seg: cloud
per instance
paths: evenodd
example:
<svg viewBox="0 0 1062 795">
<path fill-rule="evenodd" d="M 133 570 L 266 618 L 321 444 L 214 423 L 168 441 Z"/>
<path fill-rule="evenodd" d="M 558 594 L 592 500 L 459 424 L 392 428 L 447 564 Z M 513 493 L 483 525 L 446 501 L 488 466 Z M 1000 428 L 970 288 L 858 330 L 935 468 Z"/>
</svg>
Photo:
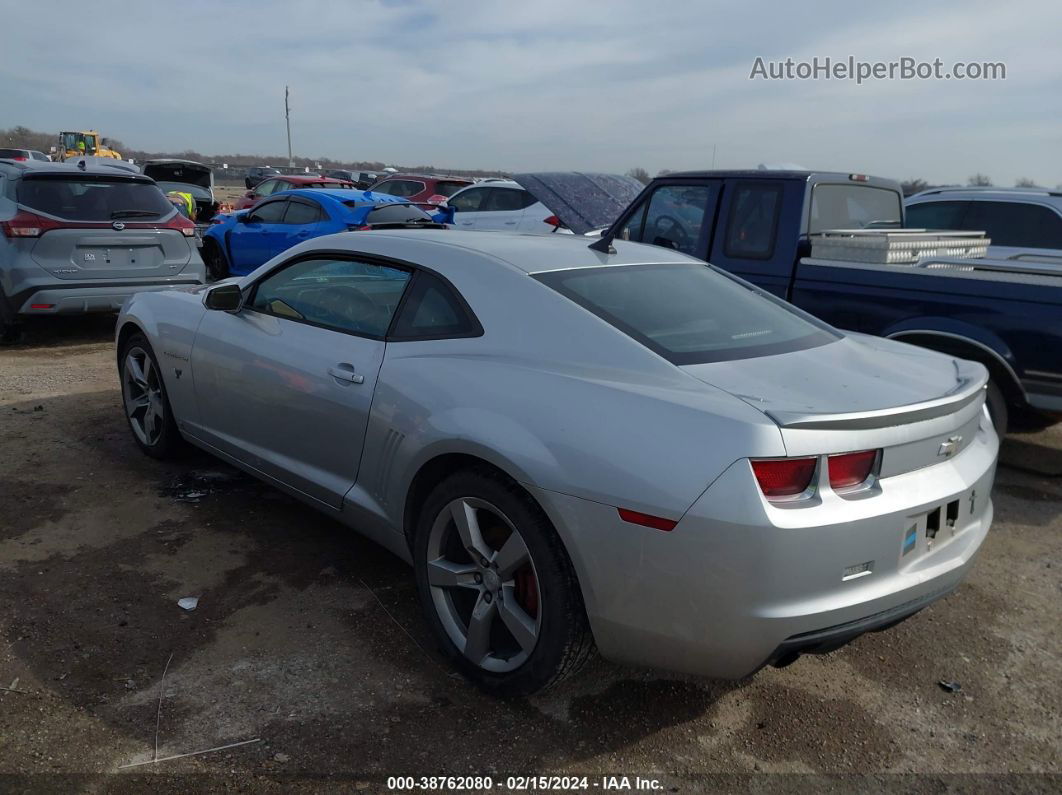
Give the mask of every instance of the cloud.
<svg viewBox="0 0 1062 795">
<path fill-rule="evenodd" d="M 708 167 L 715 146 L 718 166 L 745 166 L 771 159 L 948 182 L 982 170 L 1002 182 L 1024 174 L 1052 184 L 1062 181 L 1056 155 L 1062 55 L 1043 32 L 1058 30 L 1062 9 L 1055 3 L 907 3 L 860 7 L 847 2 L 718 4 L 635 0 L 515 3 L 457 0 L 449 2 L 184 2 L 179 7 L 97 1 L 89 18 L 72 19 L 66 3 L 44 0 L 5 11 L 11 34 L 0 65 L 0 99 L 10 122 L 42 129 L 94 126 L 138 148 L 276 154 L 284 151 L 283 87 L 292 86 L 294 148 L 301 154 L 440 166 L 518 169 L 574 168 L 610 170 Z M 753 59 L 846 57 L 868 60 L 901 58 L 1005 61 L 1009 79 L 1000 82 L 900 81 L 863 84 L 834 81 L 749 81 Z M 69 21 L 42 27 L 40 19 Z"/>
</svg>

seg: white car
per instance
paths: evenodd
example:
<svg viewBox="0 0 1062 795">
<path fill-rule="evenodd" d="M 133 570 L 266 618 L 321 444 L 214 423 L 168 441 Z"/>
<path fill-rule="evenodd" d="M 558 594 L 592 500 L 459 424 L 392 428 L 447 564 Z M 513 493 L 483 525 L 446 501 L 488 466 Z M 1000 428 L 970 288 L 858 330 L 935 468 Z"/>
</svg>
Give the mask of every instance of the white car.
<svg viewBox="0 0 1062 795">
<path fill-rule="evenodd" d="M 457 192 L 447 200 L 447 205 L 455 209 L 454 227 L 462 230 L 485 231 L 506 231 L 532 234 L 571 233 L 563 225 L 559 218 L 518 183 L 510 180 L 499 180 L 472 185 Z"/>
</svg>

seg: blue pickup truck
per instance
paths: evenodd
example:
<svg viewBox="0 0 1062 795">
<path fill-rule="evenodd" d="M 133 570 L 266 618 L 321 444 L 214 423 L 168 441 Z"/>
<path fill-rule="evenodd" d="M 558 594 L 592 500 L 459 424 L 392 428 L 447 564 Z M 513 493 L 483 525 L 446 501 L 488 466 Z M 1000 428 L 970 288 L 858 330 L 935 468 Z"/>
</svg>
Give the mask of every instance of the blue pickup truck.
<svg viewBox="0 0 1062 795">
<path fill-rule="evenodd" d="M 1018 415 L 1025 426 L 1050 424 L 1062 415 L 1062 267 L 1040 263 L 1003 264 L 970 256 L 978 241 L 957 232 L 951 249 L 945 232 L 929 255 L 911 254 L 909 240 L 934 237 L 904 229 L 903 195 L 897 182 L 858 174 L 793 171 L 748 170 L 671 173 L 653 180 L 594 245 L 605 250 L 613 237 L 666 246 L 706 260 L 840 328 L 903 341 L 983 363 L 991 373 L 987 405 L 1000 432 Z"/>
</svg>

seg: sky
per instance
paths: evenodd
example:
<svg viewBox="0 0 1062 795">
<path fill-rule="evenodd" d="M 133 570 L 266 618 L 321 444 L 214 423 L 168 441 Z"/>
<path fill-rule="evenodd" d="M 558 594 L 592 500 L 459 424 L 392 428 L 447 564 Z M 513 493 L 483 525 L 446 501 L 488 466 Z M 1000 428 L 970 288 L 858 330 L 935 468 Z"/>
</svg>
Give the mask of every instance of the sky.
<svg viewBox="0 0 1062 795">
<path fill-rule="evenodd" d="M 6 31 L 0 58 L 0 128 L 21 125 L 43 131 L 96 128 L 138 150 L 179 152 L 277 154 L 286 152 L 283 106 L 284 84 L 291 86 L 293 147 L 300 156 L 457 168 L 608 171 L 743 167 L 781 163 L 954 184 L 979 171 L 1004 186 L 1023 176 L 1052 187 L 1062 183 L 1062 3 L 1052 0 L 901 2 L 679 2 L 672 0 L 331 0 L 227 0 L 133 3 L 96 0 L 75 17 L 71 2 L 0 0 Z M 813 57 L 869 61 L 901 59 L 1004 62 L 1007 80 L 870 81 L 749 79 L 755 61 L 809 60 Z"/>
</svg>

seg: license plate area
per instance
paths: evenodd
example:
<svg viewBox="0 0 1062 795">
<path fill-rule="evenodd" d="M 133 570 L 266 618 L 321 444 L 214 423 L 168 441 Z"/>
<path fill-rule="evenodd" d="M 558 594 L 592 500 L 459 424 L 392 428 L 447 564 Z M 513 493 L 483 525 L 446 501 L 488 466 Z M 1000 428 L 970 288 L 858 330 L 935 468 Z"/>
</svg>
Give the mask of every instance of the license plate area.
<svg viewBox="0 0 1062 795">
<path fill-rule="evenodd" d="M 966 508 L 969 516 L 973 515 L 977 505 L 976 490 L 969 493 L 956 497 L 932 508 L 926 512 L 908 517 L 901 534 L 900 558 L 903 563 L 930 552 L 961 532 L 961 518 Z"/>
</svg>

